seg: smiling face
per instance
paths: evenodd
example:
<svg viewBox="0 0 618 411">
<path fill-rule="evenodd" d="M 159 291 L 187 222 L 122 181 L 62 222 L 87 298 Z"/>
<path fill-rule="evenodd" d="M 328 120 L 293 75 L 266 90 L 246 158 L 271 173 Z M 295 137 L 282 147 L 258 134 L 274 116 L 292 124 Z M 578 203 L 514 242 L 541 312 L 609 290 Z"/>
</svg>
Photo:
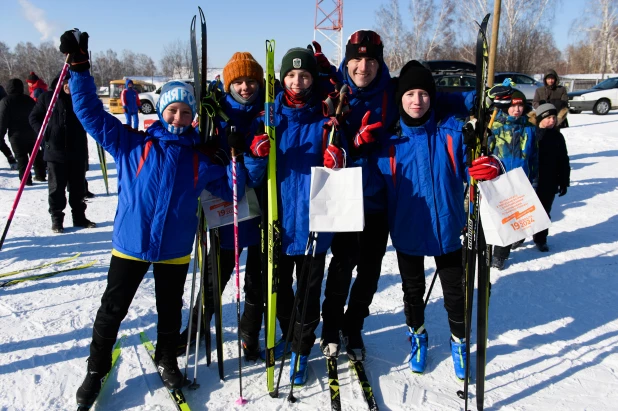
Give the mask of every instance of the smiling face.
<svg viewBox="0 0 618 411">
<path fill-rule="evenodd" d="M 168 105 L 165 109 L 162 114 L 164 121 L 173 126 L 179 128 L 188 126 L 191 124 L 193 117 L 191 108 L 187 104 L 180 102 L 175 102 Z"/>
<path fill-rule="evenodd" d="M 307 70 L 299 69 L 290 70 L 285 76 L 284 81 L 285 87 L 291 90 L 295 93 L 299 93 L 307 89 L 312 85 L 313 81 L 312 75 Z"/>
<path fill-rule="evenodd" d="M 244 99 L 248 99 L 257 91 L 258 87 L 258 83 L 255 79 L 248 77 L 244 76 L 236 79 L 232 81 L 231 85 L 234 89 L 234 91 Z"/>
<path fill-rule="evenodd" d="M 402 97 L 402 106 L 407 114 L 413 119 L 417 119 L 421 118 L 426 114 L 430 107 L 430 97 L 428 92 L 424 90 L 420 89 L 413 89 L 406 91 Z"/>
<path fill-rule="evenodd" d="M 376 78 L 379 67 L 379 63 L 376 59 L 364 57 L 360 58 L 355 58 L 348 61 L 347 64 L 348 75 L 357 87 L 366 87 Z"/>
</svg>

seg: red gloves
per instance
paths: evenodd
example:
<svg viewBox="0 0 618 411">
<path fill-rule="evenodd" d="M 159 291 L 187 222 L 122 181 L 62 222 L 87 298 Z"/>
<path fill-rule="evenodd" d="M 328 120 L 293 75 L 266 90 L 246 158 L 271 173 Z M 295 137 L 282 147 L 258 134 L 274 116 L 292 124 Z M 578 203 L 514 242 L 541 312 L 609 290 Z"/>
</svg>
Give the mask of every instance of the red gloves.
<svg viewBox="0 0 618 411">
<path fill-rule="evenodd" d="M 370 117 L 371 112 L 367 111 L 362 119 L 361 126 L 354 139 L 354 144 L 357 149 L 363 144 L 371 143 L 376 140 L 372 133 L 373 131 L 382 127 L 382 122 L 380 121 L 376 123 L 368 125 L 369 115 Z"/>
<path fill-rule="evenodd" d="M 261 158 L 269 156 L 270 147 L 270 143 L 269 138 L 267 134 L 259 134 L 254 136 L 254 138 L 250 147 L 252 155 L 255 157 L 261 157 Z"/>
<path fill-rule="evenodd" d="M 500 165 L 499 161 L 492 157 L 482 156 L 473 161 L 472 165 L 469 169 L 469 176 L 477 180 L 491 180 L 497 177 L 500 173 Z"/>
<path fill-rule="evenodd" d="M 332 144 L 330 144 L 326 149 L 323 156 L 324 166 L 333 169 L 342 168 L 345 166 L 344 161 L 344 155 L 343 150 Z"/>
</svg>

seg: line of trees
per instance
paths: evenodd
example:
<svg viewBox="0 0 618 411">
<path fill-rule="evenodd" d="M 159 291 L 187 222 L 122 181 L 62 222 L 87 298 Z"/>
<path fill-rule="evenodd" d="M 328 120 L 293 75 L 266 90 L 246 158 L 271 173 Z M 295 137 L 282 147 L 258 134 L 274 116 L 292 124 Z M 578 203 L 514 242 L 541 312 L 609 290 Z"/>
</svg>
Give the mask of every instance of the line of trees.
<svg viewBox="0 0 618 411">
<path fill-rule="evenodd" d="M 563 5 L 561 1 L 539 0 L 531 4 L 528 0 L 501 0 L 500 34 L 496 62 L 496 71 L 514 71 L 533 74 L 544 72 L 551 67 L 562 74 L 575 73 L 615 73 L 618 66 L 618 0 L 594 0 L 589 2 L 585 15 L 578 19 L 570 29 L 578 36 L 577 42 L 568 46 L 564 53 L 557 49 L 552 29 L 555 22 L 555 10 Z M 486 13 L 493 13 L 493 0 L 471 0 L 466 2 L 451 0 L 387 0 L 378 9 L 375 20 L 375 29 L 382 37 L 385 44 L 385 60 L 393 72 L 399 70 L 409 59 L 431 60 L 446 59 L 474 61 L 475 43 L 478 27 L 475 22 L 480 20 Z M 491 19 L 487 34 L 491 35 Z"/>
<path fill-rule="evenodd" d="M 178 40 L 171 43 L 164 45 L 162 57 L 158 68 L 152 58 L 142 53 L 136 53 L 130 50 L 123 50 L 120 54 L 111 49 L 103 52 L 93 53 L 91 63 L 91 72 L 98 86 L 104 86 L 109 84 L 110 80 L 120 79 L 126 76 L 150 76 L 161 75 L 173 78 L 192 76 L 190 43 Z M 5 43 L 0 40 L 0 84 L 4 85 L 12 78 L 19 78 L 25 81 L 32 70 L 49 85 L 55 77 L 59 75 L 64 60 L 63 56 L 52 42 L 42 42 L 38 47 L 30 42 L 25 43 L 20 42 L 12 49 Z"/>
</svg>

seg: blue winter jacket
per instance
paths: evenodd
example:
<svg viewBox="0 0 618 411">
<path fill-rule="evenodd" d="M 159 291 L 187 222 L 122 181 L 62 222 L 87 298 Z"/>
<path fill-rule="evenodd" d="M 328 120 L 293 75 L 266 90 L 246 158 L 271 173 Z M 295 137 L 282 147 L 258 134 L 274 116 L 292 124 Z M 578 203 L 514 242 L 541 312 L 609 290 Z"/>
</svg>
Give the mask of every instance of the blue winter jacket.
<svg viewBox="0 0 618 411">
<path fill-rule="evenodd" d="M 157 120 L 144 132 L 128 131 L 117 118 L 103 110 L 103 106 L 97 95 L 94 80 L 87 71 L 71 73 L 70 86 L 75 113 L 87 132 L 112 155 L 116 163 L 118 178 L 118 205 L 114 222 L 113 247 L 119 252 L 142 260 L 154 262 L 183 257 L 191 253 L 197 222 L 197 208 L 199 196 L 203 188 L 228 201 L 232 201 L 232 182 L 231 167 L 226 168 L 212 164 L 208 157 L 194 149 L 194 145 L 199 139 L 197 132 L 192 127 L 181 135 L 170 134 Z M 242 166 L 237 178 L 239 199 L 244 195 L 246 170 Z"/>
<path fill-rule="evenodd" d="M 300 255 L 304 254 L 309 234 L 309 206 L 311 167 L 323 166 L 323 153 L 327 143 L 322 126 L 330 119 L 323 117 L 321 103 L 316 97 L 302 108 L 290 108 L 283 103 L 284 93 L 280 92 L 275 99 L 275 123 L 277 157 L 276 157 L 279 217 L 283 228 L 282 243 L 282 251 L 288 255 Z M 247 156 L 245 160 L 249 179 L 257 183 L 265 180 L 266 172 L 267 158 L 260 159 Z M 333 233 L 319 233 L 316 253 L 325 253 L 330 246 Z M 345 150 L 345 136 L 342 141 Z M 263 122 L 265 118 L 261 117 L 258 121 Z M 257 123 L 253 126 L 257 129 Z"/>
<path fill-rule="evenodd" d="M 423 256 L 436 256 L 455 251 L 461 247 L 460 232 L 465 225 L 464 196 L 464 183 L 468 177 L 465 162 L 465 148 L 461 131 L 464 122 L 454 117 L 449 117 L 437 123 L 433 113 L 429 120 L 421 126 L 411 127 L 400 121 L 401 131 L 393 135 L 386 141 L 382 150 L 376 157 L 372 166 L 373 170 L 369 179 L 370 192 L 383 192 L 388 201 L 388 214 L 390 234 L 395 249 L 408 255 Z"/>
<path fill-rule="evenodd" d="M 488 145 L 489 151 L 499 158 L 502 162 L 507 172 L 521 166 L 531 182 L 538 176 L 538 143 L 535 133 L 535 126 L 528 121 L 528 117 L 524 114 L 518 118 L 511 116 L 501 110 L 498 114 L 492 126 L 492 133 L 488 139 Z"/>
<path fill-rule="evenodd" d="M 220 137 L 220 147 L 228 153 L 231 153 L 227 140 L 226 128 L 230 125 L 235 125 L 237 132 L 247 135 L 247 148 L 249 148 L 253 137 L 250 131 L 253 121 L 260 115 L 264 108 L 264 91 L 261 87 L 258 91 L 259 95 L 251 104 L 242 104 L 238 102 L 228 93 L 222 103 L 222 108 L 225 113 L 230 119 L 230 123 L 226 122 L 218 116 L 215 121 L 217 132 Z M 239 223 L 239 248 L 242 249 L 246 247 L 259 244 L 261 239 L 260 224 L 261 218 L 257 217 L 250 220 L 243 221 Z M 224 226 L 219 229 L 220 245 L 222 249 L 234 249 L 234 238 L 233 225 Z M 259 201 L 260 193 L 259 187 L 255 189 Z"/>
<path fill-rule="evenodd" d="M 126 79 L 125 84 L 125 89 L 121 93 L 121 103 L 125 109 L 127 113 L 132 114 L 138 113 L 139 109 L 138 103 L 139 97 L 139 93 L 133 88 L 128 87 L 129 83 L 133 83 L 131 79 Z"/>
</svg>

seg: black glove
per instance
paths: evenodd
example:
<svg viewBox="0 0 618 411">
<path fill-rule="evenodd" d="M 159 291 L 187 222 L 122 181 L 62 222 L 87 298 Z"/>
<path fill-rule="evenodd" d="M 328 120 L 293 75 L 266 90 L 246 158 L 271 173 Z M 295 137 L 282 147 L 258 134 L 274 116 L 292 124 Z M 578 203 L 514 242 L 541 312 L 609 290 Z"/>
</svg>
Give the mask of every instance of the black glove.
<svg viewBox="0 0 618 411">
<path fill-rule="evenodd" d="M 220 148 L 216 142 L 205 142 L 194 147 L 203 154 L 209 157 L 210 160 L 213 164 L 223 166 L 227 166 L 230 162 L 229 156 L 224 150 Z"/>
<path fill-rule="evenodd" d="M 564 196 L 567 192 L 567 186 L 560 186 L 559 189 L 559 197 L 560 197 Z"/>
<path fill-rule="evenodd" d="M 331 70 L 331 66 L 329 61 L 322 52 L 321 45 L 316 41 L 312 41 L 312 45 L 308 45 L 307 47 L 310 51 L 314 53 L 314 57 L 315 57 L 318 64 L 318 71 L 323 74 L 329 74 Z"/>
<path fill-rule="evenodd" d="M 475 130 L 476 124 L 476 119 L 469 119 L 465 124 L 462 129 L 462 133 L 464 137 L 464 144 L 470 147 L 474 146 L 476 139 L 476 134 Z"/>
<path fill-rule="evenodd" d="M 60 38 L 60 50 L 64 55 L 69 54 L 70 56 L 69 60 L 70 70 L 78 72 L 86 71 L 90 68 L 88 46 L 89 35 L 85 32 L 81 32 L 77 29 L 65 31 Z"/>
<path fill-rule="evenodd" d="M 228 144 L 230 148 L 234 149 L 237 155 L 243 154 L 246 148 L 245 140 L 245 136 L 240 132 L 236 131 L 236 127 L 232 126 L 226 128 L 227 140 Z"/>
</svg>

